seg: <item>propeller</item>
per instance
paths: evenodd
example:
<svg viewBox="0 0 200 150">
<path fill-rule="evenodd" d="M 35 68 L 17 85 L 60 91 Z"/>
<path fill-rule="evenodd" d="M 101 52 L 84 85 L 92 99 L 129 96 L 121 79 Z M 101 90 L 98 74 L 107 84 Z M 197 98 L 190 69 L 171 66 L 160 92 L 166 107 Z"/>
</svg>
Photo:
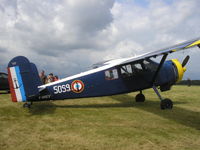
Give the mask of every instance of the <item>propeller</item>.
<svg viewBox="0 0 200 150">
<path fill-rule="evenodd" d="M 190 56 L 188 54 L 183 61 L 182 63 L 182 67 L 184 67 L 188 62 L 190 58 Z"/>
</svg>

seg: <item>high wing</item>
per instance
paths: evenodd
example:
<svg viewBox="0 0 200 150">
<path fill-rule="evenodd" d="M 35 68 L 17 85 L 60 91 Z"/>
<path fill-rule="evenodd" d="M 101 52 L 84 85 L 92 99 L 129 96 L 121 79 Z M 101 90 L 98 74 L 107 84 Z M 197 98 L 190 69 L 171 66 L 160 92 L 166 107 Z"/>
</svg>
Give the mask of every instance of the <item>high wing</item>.
<svg viewBox="0 0 200 150">
<path fill-rule="evenodd" d="M 198 46 L 200 49 L 200 38 L 193 40 L 178 44 L 174 46 L 167 48 L 159 50 L 152 52 L 147 53 L 136 57 L 132 57 L 127 59 L 121 59 L 121 61 L 119 61 L 117 65 L 122 65 L 134 62 L 141 60 L 143 60 L 148 59 L 153 57 L 156 58 L 158 56 L 162 55 L 162 58 L 157 69 L 156 70 L 156 71 L 152 79 L 152 86 L 155 91 L 156 89 L 154 85 L 156 79 L 158 74 L 168 55 L 168 54 L 179 51 L 194 47 L 194 46 Z M 108 64 L 110 63 L 108 62 L 107 62 Z"/>
<path fill-rule="evenodd" d="M 58 83 L 70 80 L 77 78 L 94 73 L 107 69 L 112 67 L 129 63 L 141 60 L 144 60 L 152 57 L 156 57 L 162 55 L 163 55 L 163 57 L 158 68 L 154 78 L 152 81 L 154 81 L 162 65 L 168 54 L 174 52 L 187 49 L 195 46 L 199 46 L 200 48 L 200 38 L 193 40 L 182 43 L 165 49 L 159 50 L 141 55 L 133 57 L 116 59 L 104 61 L 93 65 L 92 67 L 93 69 L 68 77 L 67 77 L 55 82 L 49 83 L 45 85 L 40 86 L 39 88 L 45 88 L 46 86 L 50 86 Z"/>
<path fill-rule="evenodd" d="M 182 43 L 175 45 L 171 47 L 159 50 L 152 52 L 147 53 L 136 57 L 132 57 L 128 59 L 121 62 L 120 65 L 123 64 L 124 64 L 136 61 L 143 59 L 147 59 L 152 57 L 156 58 L 155 57 L 162 55 L 169 55 L 167 54 L 183 50 L 197 46 L 200 48 L 200 38 L 199 38 L 197 39 L 196 39 Z"/>
</svg>

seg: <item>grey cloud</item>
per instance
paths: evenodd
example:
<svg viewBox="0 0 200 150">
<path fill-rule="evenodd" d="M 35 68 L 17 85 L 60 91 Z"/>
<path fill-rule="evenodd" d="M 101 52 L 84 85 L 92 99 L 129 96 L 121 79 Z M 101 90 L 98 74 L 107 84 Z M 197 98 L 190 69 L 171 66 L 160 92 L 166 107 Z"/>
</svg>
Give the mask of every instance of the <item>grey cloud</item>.
<svg viewBox="0 0 200 150">
<path fill-rule="evenodd" d="M 77 28 L 83 32 L 88 33 L 92 33 L 96 31 L 100 30 L 104 28 L 112 21 L 112 16 L 110 12 L 110 7 L 111 9 L 114 1 L 108 1 L 104 0 L 102 1 L 80 1 L 72 6 L 69 4 L 67 9 L 64 9 L 64 13 L 63 18 L 66 18 L 68 22 L 70 22 L 73 26 Z"/>
<path fill-rule="evenodd" d="M 80 0 L 76 1 L 60 1 L 53 4 L 49 1 L 47 1 L 40 3 L 42 1 L 27 1 L 18 3 L 19 10 L 18 11 L 18 16 L 15 23 L 14 30 L 13 34 L 17 35 L 15 40 L 19 42 L 24 43 L 27 48 L 35 51 L 39 54 L 54 54 L 56 50 L 57 52 L 66 51 L 70 51 L 80 49 L 89 49 L 97 47 L 95 38 L 99 32 L 107 27 L 112 21 L 112 15 L 110 11 L 114 2 L 113 0 L 107 1 L 101 1 Z M 48 51 L 48 53 L 45 52 Z"/>
<path fill-rule="evenodd" d="M 6 50 L 8 49 L 1 47 L 0 47 L 0 53 L 8 51 Z"/>
</svg>

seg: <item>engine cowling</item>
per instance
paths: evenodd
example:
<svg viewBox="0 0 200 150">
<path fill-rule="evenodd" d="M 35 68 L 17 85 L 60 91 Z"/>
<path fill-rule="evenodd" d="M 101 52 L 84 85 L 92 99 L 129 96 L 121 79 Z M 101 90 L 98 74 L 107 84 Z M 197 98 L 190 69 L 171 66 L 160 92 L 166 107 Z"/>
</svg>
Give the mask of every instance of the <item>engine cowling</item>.
<svg viewBox="0 0 200 150">
<path fill-rule="evenodd" d="M 186 67 L 181 66 L 183 65 L 177 60 L 179 59 L 172 59 L 171 61 L 173 62 L 177 75 L 176 74 L 177 78 L 176 82 L 178 82 L 182 80 L 185 70 L 186 72 Z"/>
</svg>

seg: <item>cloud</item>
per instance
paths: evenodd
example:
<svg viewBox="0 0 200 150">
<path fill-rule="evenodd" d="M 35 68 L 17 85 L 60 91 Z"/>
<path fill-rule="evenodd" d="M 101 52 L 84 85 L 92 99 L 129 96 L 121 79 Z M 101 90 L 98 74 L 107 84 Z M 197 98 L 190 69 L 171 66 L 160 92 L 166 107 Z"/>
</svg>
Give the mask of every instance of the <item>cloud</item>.
<svg viewBox="0 0 200 150">
<path fill-rule="evenodd" d="M 0 53 L 6 52 L 7 51 L 6 48 L 0 47 Z"/>
<path fill-rule="evenodd" d="M 96 36 L 96 33 L 106 27 L 112 20 L 112 16 L 110 12 L 110 8 L 112 8 L 113 1 L 106 1 L 80 0 L 74 1 L 70 0 L 66 1 L 60 1 L 54 4 L 50 1 L 42 1 L 44 2 L 39 1 L 27 1 L 21 4 L 18 4 L 20 8 L 20 13 L 18 14 L 18 18 L 15 25 L 16 34 L 21 36 L 20 40 L 23 39 L 22 43 L 26 38 L 26 45 L 28 49 L 34 50 L 39 54 L 46 55 L 48 50 L 48 54 L 54 55 L 59 52 L 67 51 L 68 52 L 79 49 L 84 49 L 95 48 L 95 42 L 92 38 Z M 32 4 L 34 2 L 37 4 Z"/>
<path fill-rule="evenodd" d="M 199 17 L 200 12 L 199 8 L 198 0 L 189 1 L 185 0 L 170 0 L 166 1 L 162 0 L 146 0 L 140 1 L 136 0 L 132 1 L 127 0 L 123 1 L 119 0 L 116 1 L 112 0 L 58 0 L 51 1 L 45 0 L 42 1 L 38 0 L 29 1 L 23 0 L 18 1 L 14 0 L 1 0 L 0 7 L 0 16 L 1 20 L 0 29 L 0 54 L 1 65 L 5 66 L 12 57 L 19 55 L 23 55 L 27 57 L 38 66 L 39 70 L 44 69 L 48 72 L 54 72 L 59 75 L 64 76 L 65 74 L 69 75 L 80 72 L 86 69 L 94 63 L 108 59 L 123 57 L 127 57 L 155 50 L 175 44 L 199 36 L 200 30 L 198 26 L 200 22 Z M 190 53 L 195 58 L 199 54 L 195 51 Z M 195 64 L 191 63 L 191 67 L 195 69 Z M 193 69 L 192 72 L 196 71 Z M 179 57 L 179 55 L 174 55 Z"/>
<path fill-rule="evenodd" d="M 31 1 L 26 1 L 22 0 L 17 2 L 13 1 L 11 2 L 4 1 L 1 3 L 0 16 L 2 16 L 4 24 L 1 24 L 1 30 L 0 45 L 5 47 L 8 49 L 7 54 L 11 57 L 18 55 L 25 55 L 34 61 L 39 62 L 39 58 L 41 59 L 40 67 L 44 67 L 45 63 L 41 60 L 49 60 L 49 64 L 54 64 L 46 68 L 54 70 L 59 67 L 59 63 L 61 63 L 68 67 L 73 67 L 84 62 L 88 59 L 87 57 L 83 58 L 85 56 L 84 51 L 96 50 L 97 44 L 95 38 L 98 33 L 109 25 L 112 20 L 112 15 L 110 11 L 115 1 L 110 0 L 105 0 L 101 1 L 95 0 L 75 0 L 77 1 L 70 0 L 66 1 L 62 0 L 52 1 L 42 1 L 37 0 Z M 76 67 L 72 72 L 76 72 L 80 71 L 81 65 L 78 70 Z M 82 66 L 85 67 L 85 62 Z M 58 71 L 64 70 L 62 68 Z"/>
</svg>

